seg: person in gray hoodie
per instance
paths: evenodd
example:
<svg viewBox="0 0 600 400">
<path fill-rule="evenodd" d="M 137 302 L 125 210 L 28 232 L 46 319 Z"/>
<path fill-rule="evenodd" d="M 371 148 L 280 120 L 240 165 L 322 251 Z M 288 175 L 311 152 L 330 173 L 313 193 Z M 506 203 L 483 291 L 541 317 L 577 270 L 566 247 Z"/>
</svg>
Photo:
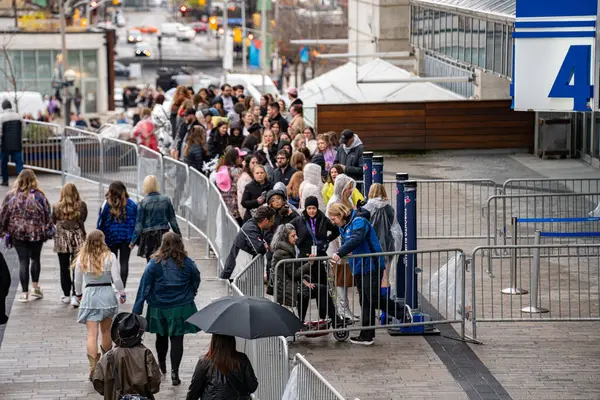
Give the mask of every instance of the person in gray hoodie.
<svg viewBox="0 0 600 400">
<path fill-rule="evenodd" d="M 342 165 L 344 169 L 344 174 L 358 181 L 363 179 L 363 153 L 364 147 L 362 142 L 358 136 L 352 131 L 347 129 L 342 132 L 340 140 L 340 145 L 337 151 L 334 163 Z"/>
</svg>

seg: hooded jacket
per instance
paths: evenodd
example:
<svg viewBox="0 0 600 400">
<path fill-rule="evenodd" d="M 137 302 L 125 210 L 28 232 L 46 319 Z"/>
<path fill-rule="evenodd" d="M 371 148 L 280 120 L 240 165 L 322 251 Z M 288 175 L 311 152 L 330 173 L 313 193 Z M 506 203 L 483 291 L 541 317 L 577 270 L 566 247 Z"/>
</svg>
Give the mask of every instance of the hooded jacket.
<svg viewBox="0 0 600 400">
<path fill-rule="evenodd" d="M 213 367 L 211 361 L 201 358 L 196 365 L 187 395 L 185 400 L 219 400 L 226 399 L 249 400 L 251 394 L 255 392 L 258 386 L 258 381 L 256 377 L 250 361 L 245 353 L 237 352 L 236 356 L 240 365 L 238 369 L 225 376 Z"/>
<path fill-rule="evenodd" d="M 246 138 L 243 134 L 243 129 L 240 123 L 238 122 L 233 122 L 235 123 L 231 123 L 229 133 L 229 141 L 230 145 L 235 147 L 242 148 L 242 145 Z M 240 134 L 236 136 L 232 134 L 232 133 L 234 129 L 238 129 Z"/>
<path fill-rule="evenodd" d="M 362 142 L 359 137 L 355 133 L 353 142 L 349 147 L 344 144 L 338 148 L 334 162 L 334 164 L 339 164 L 344 165 L 345 168 L 344 173 L 352 178 L 356 180 L 362 180 L 363 176 L 363 153 L 364 147 Z"/>
<path fill-rule="evenodd" d="M 344 257 L 352 253 L 353 256 L 358 256 L 362 254 L 379 253 L 383 251 L 379 240 L 375 231 L 369 222 L 365 218 L 358 216 L 357 210 L 353 210 L 350 215 L 349 220 L 343 227 L 339 228 L 342 245 L 336 252 L 340 257 Z M 382 270 L 385 269 L 385 264 L 384 257 L 371 257 L 367 258 L 359 257 L 349 259 L 350 267 L 353 275 L 364 275 L 378 268 Z"/>
<path fill-rule="evenodd" d="M 244 190 L 241 202 L 242 205 L 247 211 L 244 218 L 245 222 L 251 218 L 251 211 L 261 206 L 257 200 L 263 192 L 269 192 L 273 187 L 271 182 L 267 179 L 262 185 L 255 180 L 253 180 L 247 184 Z M 266 195 L 265 200 L 264 205 L 266 202 Z"/>
<path fill-rule="evenodd" d="M 214 128 L 209 135 L 208 146 L 209 157 L 212 159 L 213 158 L 222 156 L 224 154 L 225 150 L 230 144 L 230 135 L 226 133 L 225 135 L 219 135 L 218 129 Z"/>
<path fill-rule="evenodd" d="M 173 141 L 172 133 L 172 129 L 170 119 L 168 114 L 161 104 L 155 104 L 151 114 L 152 119 L 154 124 L 155 134 L 158 139 L 158 144 L 159 148 L 163 154 L 168 154 L 168 150 L 171 146 Z"/>
<path fill-rule="evenodd" d="M 319 203 L 318 209 L 324 212 L 326 204 L 322 198 L 321 193 L 323 185 L 321 175 L 321 167 L 315 164 L 309 163 L 303 168 L 304 180 L 300 186 L 299 193 L 300 191 L 300 199 L 299 208 L 304 210 L 304 202 L 309 196 L 313 196 L 317 198 Z"/>
<path fill-rule="evenodd" d="M 252 255 L 253 257 L 259 254 L 264 254 L 268 251 L 265 247 L 265 235 L 254 218 L 252 218 L 245 222 L 238 232 L 225 264 L 224 269 L 220 277 L 223 279 L 229 279 L 234 271 L 236 264 L 236 259 L 240 250 L 242 250 Z"/>
<path fill-rule="evenodd" d="M 132 347 L 115 347 L 104 355 L 97 364 L 92 381 L 94 388 L 99 394 L 103 395 L 105 400 L 118 400 L 121 395 L 130 394 L 137 394 L 154 400 L 154 394 L 159 392 L 162 375 L 158 365 L 151 351 L 140 342 L 136 345 Z M 115 385 L 115 367 L 117 370 L 117 377 L 120 385 Z M 117 390 L 117 386 L 120 386 L 120 390 Z"/>
<path fill-rule="evenodd" d="M 339 174 L 336 178 L 333 189 L 333 195 L 330 197 L 326 207 L 327 212 L 329 208 L 334 203 L 342 201 L 342 195 L 344 190 L 350 182 L 354 182 L 354 187 L 356 187 L 356 182 L 351 178 L 345 174 Z M 352 197 L 345 199 L 353 205 L 356 203 L 353 202 Z"/>
<path fill-rule="evenodd" d="M 329 243 L 339 237 L 339 230 L 325 215 L 322 211 L 318 210 L 315 219 L 315 237 L 318 243 L 315 243 L 310 231 L 310 218 L 305 210 L 301 215 L 295 218 L 291 223 L 296 228 L 297 237 L 296 246 L 299 248 L 299 257 L 307 257 L 311 252 L 311 246 L 315 245 L 318 249 L 318 256 L 325 256 L 327 247 Z"/>
<path fill-rule="evenodd" d="M 395 212 L 393 207 L 386 201 L 381 198 L 369 199 L 364 207 L 370 214 L 370 221 L 380 241 L 381 246 L 384 252 L 391 252 L 395 251 L 395 240 L 392 234 L 391 228 L 395 220 Z M 393 257 L 387 257 L 389 263 Z"/>
</svg>

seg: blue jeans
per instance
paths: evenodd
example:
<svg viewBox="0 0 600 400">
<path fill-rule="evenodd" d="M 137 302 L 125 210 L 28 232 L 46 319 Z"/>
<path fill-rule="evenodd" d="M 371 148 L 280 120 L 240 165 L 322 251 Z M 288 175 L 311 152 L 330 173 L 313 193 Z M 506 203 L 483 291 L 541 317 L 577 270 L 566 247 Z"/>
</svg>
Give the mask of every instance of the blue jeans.
<svg viewBox="0 0 600 400">
<path fill-rule="evenodd" d="M 13 162 L 16 164 L 17 174 L 19 174 L 23 169 L 22 151 L 9 151 L 7 152 L 3 151 L 2 154 L 1 169 L 2 167 L 2 183 L 8 183 L 9 178 L 8 170 L 8 166 L 9 156 L 12 157 Z"/>
</svg>

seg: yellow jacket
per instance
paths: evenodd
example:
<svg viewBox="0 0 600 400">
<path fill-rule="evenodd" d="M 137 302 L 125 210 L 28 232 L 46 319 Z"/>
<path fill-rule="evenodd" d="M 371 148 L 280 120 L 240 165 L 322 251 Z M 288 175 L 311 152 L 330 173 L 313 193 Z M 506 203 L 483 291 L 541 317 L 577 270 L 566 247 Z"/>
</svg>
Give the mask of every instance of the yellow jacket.
<svg viewBox="0 0 600 400">
<path fill-rule="evenodd" d="M 327 204 L 332 196 L 334 191 L 334 185 L 330 183 L 325 183 L 322 190 L 322 195 L 324 203 Z M 364 196 L 355 188 L 352 193 L 351 199 L 354 206 L 355 205 L 356 205 L 359 200 L 364 202 Z"/>
</svg>

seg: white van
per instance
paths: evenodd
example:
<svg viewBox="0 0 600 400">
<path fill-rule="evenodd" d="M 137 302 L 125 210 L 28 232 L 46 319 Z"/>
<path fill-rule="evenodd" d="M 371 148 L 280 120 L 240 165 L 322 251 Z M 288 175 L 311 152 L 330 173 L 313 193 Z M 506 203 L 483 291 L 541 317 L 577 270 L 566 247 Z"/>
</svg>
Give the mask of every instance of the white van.
<svg viewBox="0 0 600 400">
<path fill-rule="evenodd" d="M 0 92 L 0 103 L 7 99 L 11 102 L 13 110 L 22 116 L 27 113 L 31 113 L 34 117 L 38 117 L 38 112 L 44 112 L 44 102 L 41 93 L 30 91 L 18 91 L 15 96 L 15 92 Z M 14 106 L 18 105 L 18 107 Z"/>
<path fill-rule="evenodd" d="M 161 26 L 160 31 L 161 35 L 165 37 L 171 36 L 175 37 L 177 33 L 180 28 L 184 26 L 180 23 L 163 23 Z"/>
</svg>

